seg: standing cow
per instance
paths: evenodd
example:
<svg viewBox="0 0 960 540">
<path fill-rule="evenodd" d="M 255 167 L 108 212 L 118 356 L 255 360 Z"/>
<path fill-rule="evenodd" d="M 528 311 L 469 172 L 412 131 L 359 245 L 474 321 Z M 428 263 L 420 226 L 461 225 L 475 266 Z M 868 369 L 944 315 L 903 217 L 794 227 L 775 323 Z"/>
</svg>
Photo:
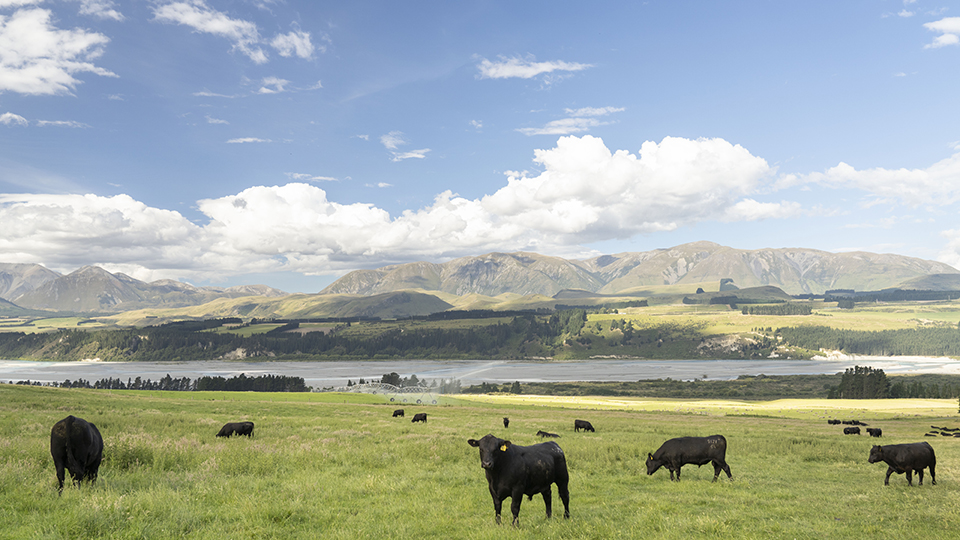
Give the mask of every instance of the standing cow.
<svg viewBox="0 0 960 540">
<path fill-rule="evenodd" d="M 712 462 L 715 470 L 714 483 L 722 470 L 726 472 L 727 476 L 732 479 L 732 475 L 729 467 L 725 461 L 726 441 L 722 435 L 713 435 L 706 437 L 681 437 L 668 440 L 652 455 L 648 453 L 648 457 L 646 461 L 648 475 L 651 475 L 661 467 L 667 468 L 670 472 L 671 480 L 674 480 L 674 473 L 676 473 L 676 481 L 680 481 L 680 473 L 682 465 L 693 464 L 700 466 Z"/>
<path fill-rule="evenodd" d="M 69 471 L 74 483 L 79 486 L 83 479 L 89 479 L 91 484 L 95 483 L 102 458 L 103 442 L 100 432 L 94 424 L 77 417 L 71 415 L 56 423 L 51 430 L 50 450 L 54 461 L 58 483 L 58 492 L 62 493 L 65 476 L 65 467 Z"/>
<path fill-rule="evenodd" d="M 530 499 L 537 493 L 541 494 L 544 500 L 547 518 L 552 517 L 552 501 L 551 484 L 556 483 L 559 495 L 564 505 L 564 517 L 569 519 L 569 494 L 568 487 L 569 477 L 564 453 L 557 443 L 551 441 L 528 446 L 513 445 L 510 441 L 501 439 L 489 434 L 479 440 L 471 439 L 467 441 L 469 445 L 479 448 L 481 464 L 487 479 L 495 510 L 497 524 L 501 524 L 501 512 L 503 499 L 512 497 L 511 508 L 513 518 L 512 525 L 517 526 L 522 497 L 526 494 Z"/>
<path fill-rule="evenodd" d="M 876 438 L 882 437 L 882 429 L 880 428 L 867 428 L 866 430 L 868 434 L 872 437 L 878 437 Z"/>
<path fill-rule="evenodd" d="M 426 423 L 427 421 L 427 414 L 425 413 L 416 413 L 413 418 L 411 422 L 413 423 L 418 422 Z"/>
<path fill-rule="evenodd" d="M 843 434 L 846 435 L 854 435 L 852 434 L 860 435 L 861 431 L 859 427 L 846 427 L 844 428 L 843 429 Z"/>
<path fill-rule="evenodd" d="M 404 409 L 398 409 L 394 411 L 392 417 L 404 417 Z"/>
<path fill-rule="evenodd" d="M 881 446 L 873 446 L 869 454 L 868 463 L 876 463 L 882 461 L 888 465 L 884 485 L 889 485 L 889 478 L 892 473 L 902 474 L 906 473 L 908 484 L 912 486 L 912 472 L 917 471 L 920 486 L 923 481 L 923 469 L 929 467 L 931 479 L 931 484 L 936 485 L 935 473 L 936 459 L 933 448 L 926 442 L 912 443 Z"/>
<path fill-rule="evenodd" d="M 252 437 L 254 433 L 254 423 L 248 421 L 246 422 L 233 422 L 225 424 L 217 434 L 216 437 L 224 437 L 228 438 L 235 434 L 239 436 L 244 435 Z"/>
<path fill-rule="evenodd" d="M 503 417 L 503 424 L 505 429 L 508 428 L 509 424 L 509 418 L 507 417 Z"/>
<path fill-rule="evenodd" d="M 581 420 L 577 419 L 579 420 L 575 420 L 575 432 L 579 432 L 581 429 L 585 431 L 594 432 L 596 431 L 590 422 L 585 420 Z"/>
</svg>

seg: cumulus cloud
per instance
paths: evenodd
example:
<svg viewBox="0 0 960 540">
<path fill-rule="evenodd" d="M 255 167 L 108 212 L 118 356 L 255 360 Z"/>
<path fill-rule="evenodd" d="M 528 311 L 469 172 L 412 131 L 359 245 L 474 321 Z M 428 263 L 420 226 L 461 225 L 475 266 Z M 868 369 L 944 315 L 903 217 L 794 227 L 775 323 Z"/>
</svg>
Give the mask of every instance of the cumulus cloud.
<svg viewBox="0 0 960 540">
<path fill-rule="evenodd" d="M 270 42 L 271 46 L 275 48 L 282 57 L 287 57 L 296 56 L 303 59 L 311 59 L 316 48 L 311 41 L 311 34 L 298 29 L 296 29 L 286 34 L 280 34 L 274 37 Z"/>
<path fill-rule="evenodd" d="M 870 194 L 873 203 L 898 203 L 913 207 L 924 205 L 943 206 L 960 201 L 960 184 L 956 181 L 960 176 L 960 150 L 949 157 L 923 169 L 889 169 L 879 168 L 858 170 L 848 164 L 842 162 L 822 173 L 815 173 L 787 178 L 789 184 L 810 182 L 832 187 L 851 187 Z"/>
<path fill-rule="evenodd" d="M 950 45 L 955 45 L 960 44 L 960 17 L 947 17 L 937 21 L 922 25 L 929 30 L 942 34 L 936 37 L 932 43 L 926 45 L 925 48 L 938 48 Z"/>
<path fill-rule="evenodd" d="M 592 67 L 592 65 L 572 62 L 556 61 L 537 62 L 532 59 L 524 59 L 517 57 L 508 58 L 501 56 L 496 63 L 482 57 L 478 66 L 479 72 L 479 78 L 503 79 L 508 78 L 514 78 L 531 79 L 543 74 L 550 74 L 556 72 L 576 72 Z"/>
<path fill-rule="evenodd" d="M 91 62 L 100 56 L 109 40 L 105 35 L 80 29 L 61 30 L 52 24 L 52 11 L 45 9 L 18 9 L 10 16 L 0 14 L 0 92 L 9 91 L 31 95 L 49 95 L 70 94 L 81 81 L 74 76 L 81 73 L 92 73 L 100 76 L 117 77 L 114 73 L 95 65 Z"/>
<path fill-rule="evenodd" d="M 225 38 L 233 43 L 233 48 L 244 54 L 255 63 L 262 64 L 268 61 L 267 55 L 260 47 L 261 38 L 255 23 L 230 17 L 226 14 L 215 10 L 210 7 L 202 0 L 191 0 L 163 4 L 154 6 L 153 11 L 155 20 L 162 22 L 184 25 L 192 28 L 197 32 L 206 33 Z"/>
<path fill-rule="evenodd" d="M 424 159 L 427 153 L 432 150 L 428 148 L 418 149 L 405 152 L 400 152 L 399 147 L 403 145 L 410 144 L 404 133 L 399 131 L 392 131 L 387 134 L 381 136 L 380 140 L 384 147 L 391 152 L 391 160 L 395 162 L 402 161 L 408 159 Z"/>
<path fill-rule="evenodd" d="M 341 204 L 328 199 L 325 190 L 301 181 L 279 186 L 255 186 L 234 195 L 198 201 L 197 206 L 208 222 L 197 226 L 176 212 L 150 208 L 125 196 L 0 196 L 0 251 L 15 255 L 14 262 L 42 262 L 53 268 L 91 263 L 121 265 L 141 275 L 195 279 L 249 272 L 287 271 L 323 273 L 397 261 L 473 254 L 484 251 L 529 249 L 551 252 L 586 243 L 672 229 L 707 220 L 753 220 L 774 217 L 799 210 L 790 203 L 762 203 L 750 197 L 768 183 L 774 170 L 761 158 L 723 139 L 666 138 L 659 142 L 646 141 L 636 154 L 624 150 L 610 151 L 598 137 L 561 137 L 554 148 L 535 151 L 534 160 L 542 170 L 535 176 L 510 176 L 500 189 L 486 196 L 469 200 L 450 191 L 438 194 L 430 205 L 394 216 L 370 203 Z"/>
<path fill-rule="evenodd" d="M 541 127 L 515 129 L 519 132 L 529 136 L 536 135 L 569 135 L 588 131 L 592 128 L 611 123 L 600 120 L 596 117 L 605 116 L 617 112 L 623 112 L 623 108 L 608 107 L 596 108 L 588 107 L 579 109 L 566 109 L 567 118 L 560 119 L 552 121 Z"/>
<path fill-rule="evenodd" d="M 262 80 L 262 85 L 258 92 L 260 94 L 268 94 L 281 93 L 285 91 L 285 86 L 289 84 L 290 81 L 276 77 L 267 77 Z"/>
<path fill-rule="evenodd" d="M 110 0 L 73 0 L 81 2 L 79 13 L 82 15 L 87 15 L 106 20 L 123 21 L 125 18 L 122 13 L 116 10 L 114 2 Z"/>
<path fill-rule="evenodd" d="M 0 124 L 6 125 L 10 125 L 25 126 L 29 124 L 28 120 L 21 116 L 13 113 L 8 112 L 0 115 Z"/>
</svg>

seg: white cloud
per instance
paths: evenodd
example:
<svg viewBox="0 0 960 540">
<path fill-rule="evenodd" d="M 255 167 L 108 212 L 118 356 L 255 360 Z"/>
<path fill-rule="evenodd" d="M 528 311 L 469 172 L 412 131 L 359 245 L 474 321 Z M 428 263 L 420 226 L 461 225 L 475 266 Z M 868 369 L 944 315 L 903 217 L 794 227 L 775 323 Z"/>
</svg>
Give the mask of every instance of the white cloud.
<svg viewBox="0 0 960 540">
<path fill-rule="evenodd" d="M 286 34 L 279 34 L 273 38 L 270 43 L 278 52 L 282 57 L 287 57 L 296 56 L 303 59 L 311 59 L 316 48 L 311 41 L 311 34 L 297 29 Z"/>
<path fill-rule="evenodd" d="M 115 9 L 115 4 L 110 0 L 73 0 L 79 1 L 81 5 L 79 11 L 80 15 L 88 15 L 107 20 L 122 21 L 126 18 L 120 12 Z"/>
<path fill-rule="evenodd" d="M 523 59 L 517 57 L 509 58 L 500 56 L 498 62 L 492 62 L 483 57 L 477 67 L 480 72 L 479 79 L 488 78 L 495 79 L 514 78 L 531 79 L 543 74 L 549 74 L 555 72 L 576 72 L 592 67 L 592 65 L 571 62 L 557 61 L 537 62 L 533 60 Z"/>
<path fill-rule="evenodd" d="M 205 118 L 209 124 L 220 124 L 227 125 L 230 123 L 229 122 L 225 120 L 212 117 L 206 114 Z"/>
<path fill-rule="evenodd" d="M 237 97 L 234 95 L 228 95 L 215 93 L 205 90 L 191 94 L 198 97 L 214 97 L 229 98 L 231 99 Z"/>
<path fill-rule="evenodd" d="M 42 127 L 51 126 L 57 127 L 80 128 L 89 128 L 90 126 L 84 123 L 75 121 L 56 121 L 38 120 L 37 125 Z"/>
<path fill-rule="evenodd" d="M 29 123 L 25 118 L 19 115 L 12 113 L 8 112 L 0 115 L 0 124 L 7 125 L 27 126 Z"/>
<path fill-rule="evenodd" d="M 19 7 L 23 6 L 28 5 L 38 4 L 43 2 L 43 0 L 0 0 L 0 8 Z"/>
<path fill-rule="evenodd" d="M 960 176 L 960 150 L 957 153 L 924 169 L 887 169 L 879 168 L 859 170 L 843 162 L 823 173 L 814 173 L 806 175 L 788 177 L 790 185 L 805 182 L 811 182 L 831 187 L 852 187 L 867 193 L 874 198 L 874 202 L 899 203 L 913 207 L 924 205 L 943 206 L 960 201 L 960 185 L 957 181 Z"/>
<path fill-rule="evenodd" d="M 926 45 L 925 48 L 937 48 L 952 45 L 960 44 L 960 17 L 947 17 L 937 21 L 922 25 L 929 30 L 943 34 L 936 37 L 932 43 Z"/>
<path fill-rule="evenodd" d="M 569 135 L 588 131 L 592 128 L 611 123 L 598 120 L 596 116 L 605 116 L 617 112 L 622 112 L 625 108 L 606 107 L 598 108 L 588 107 L 579 109 L 564 109 L 569 117 L 549 122 L 542 127 L 534 128 L 519 128 L 515 130 L 528 136 L 537 135 Z"/>
<path fill-rule="evenodd" d="M 185 1 L 173 2 L 155 6 L 153 12 L 155 19 L 162 22 L 179 24 L 191 27 L 197 32 L 212 34 L 230 40 L 233 44 L 233 48 L 244 54 L 257 64 L 267 63 L 268 58 L 259 45 L 261 38 L 255 23 L 243 20 L 230 18 L 227 14 L 212 9 L 202 0 Z"/>
<path fill-rule="evenodd" d="M 76 74 L 87 72 L 102 76 L 117 77 L 113 73 L 90 62 L 99 57 L 109 40 L 106 36 L 81 29 L 62 30 L 51 23 L 52 13 L 48 9 L 19 9 L 10 16 L 0 15 L 0 92 L 9 91 L 31 95 L 48 95 L 69 94 L 81 81 L 75 78 Z"/>
<path fill-rule="evenodd" d="M 252 137 L 247 137 L 245 138 L 237 138 L 231 139 L 226 142 L 229 144 L 258 143 L 266 143 L 273 142 L 269 139 L 264 139 Z"/>
<path fill-rule="evenodd" d="M 915 12 L 909 11 L 905 9 L 904 9 L 899 12 L 898 11 L 898 16 L 902 17 L 903 18 L 907 18 L 911 17 L 915 15 Z"/>
<path fill-rule="evenodd" d="M 327 273 L 372 264 L 472 254 L 485 251 L 530 249 L 550 252 L 600 240 L 628 237 L 647 232 L 672 229 L 707 220 L 764 219 L 797 211 L 793 203 L 763 203 L 750 198 L 768 183 L 773 172 L 764 160 L 725 140 L 668 138 L 643 144 L 638 154 L 609 150 L 598 137 L 561 137 L 554 148 L 536 151 L 534 161 L 543 169 L 536 177 L 511 176 L 497 192 L 472 200 L 448 191 L 438 194 L 429 206 L 394 216 L 370 203 L 341 204 L 328 200 L 324 189 L 304 183 L 252 187 L 234 195 L 198 201 L 197 208 L 208 218 L 206 224 L 194 225 L 178 213 L 148 207 L 128 197 L 14 195 L 0 196 L 0 248 L 10 262 L 43 262 L 54 269 L 90 263 L 128 268 L 130 275 L 195 279 L 241 273 L 284 271 Z"/>
<path fill-rule="evenodd" d="M 276 77 L 267 77 L 262 80 L 263 85 L 258 91 L 259 94 L 270 94 L 281 93 L 285 91 L 285 86 L 289 84 L 290 81 Z"/>
<path fill-rule="evenodd" d="M 471 126 L 477 129 L 482 129 L 483 125 L 481 121 L 473 120 L 469 122 Z"/>
<path fill-rule="evenodd" d="M 381 143 L 389 150 L 396 150 L 399 145 L 408 144 L 403 133 L 399 131 L 392 131 L 380 137 Z"/>
<path fill-rule="evenodd" d="M 394 152 L 393 154 L 392 161 L 396 162 L 408 159 L 424 159 L 427 153 L 432 150 L 428 148 L 404 152 Z"/>
<path fill-rule="evenodd" d="M 299 181 L 326 182 L 331 181 L 338 181 L 338 179 L 334 177 L 322 176 L 317 176 L 309 174 L 303 173 L 293 173 L 289 172 L 284 174 L 292 180 Z"/>
</svg>

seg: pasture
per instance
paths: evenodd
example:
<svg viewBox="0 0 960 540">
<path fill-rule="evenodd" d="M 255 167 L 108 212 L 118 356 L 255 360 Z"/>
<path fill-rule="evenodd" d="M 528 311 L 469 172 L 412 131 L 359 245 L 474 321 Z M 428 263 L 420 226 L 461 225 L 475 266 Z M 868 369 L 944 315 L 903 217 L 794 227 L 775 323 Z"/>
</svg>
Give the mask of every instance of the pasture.
<svg viewBox="0 0 960 540">
<path fill-rule="evenodd" d="M 496 538 L 937 538 L 960 528 L 960 438 L 922 437 L 931 425 L 960 427 L 955 400 L 886 400 L 882 402 L 799 400 L 764 403 L 488 396 L 445 399 L 439 407 L 406 407 L 406 418 L 392 418 L 395 406 L 366 395 L 102 391 L 0 385 L 0 538 Z M 495 525 L 493 508 L 477 452 L 465 440 L 492 433 L 521 445 L 535 444 L 538 429 L 560 434 L 570 473 L 571 519 L 557 518 L 558 498 L 554 487 L 554 520 L 545 520 L 541 497 L 523 501 L 519 528 Z M 49 447 L 50 427 L 70 413 L 97 424 L 105 440 L 104 460 L 96 486 L 67 487 L 59 498 Z M 882 486 L 886 465 L 866 463 L 874 438 L 841 435 L 840 426 L 827 425 L 826 417 L 859 419 L 883 430 L 882 445 L 927 440 L 937 452 L 937 484 L 908 487 L 903 475 L 893 475 L 889 487 Z M 725 434 L 733 479 L 711 483 L 713 467 L 684 466 L 681 483 L 672 483 L 666 470 L 646 476 L 644 458 L 672 436 Z M 215 438 L 224 422 L 249 420 L 257 424 L 255 437 Z M 591 420 L 597 433 L 573 433 L 573 420 Z M 427 424 L 409 422 L 415 411 L 429 414 Z M 511 418 L 509 430 L 502 427 L 503 416 Z"/>
</svg>

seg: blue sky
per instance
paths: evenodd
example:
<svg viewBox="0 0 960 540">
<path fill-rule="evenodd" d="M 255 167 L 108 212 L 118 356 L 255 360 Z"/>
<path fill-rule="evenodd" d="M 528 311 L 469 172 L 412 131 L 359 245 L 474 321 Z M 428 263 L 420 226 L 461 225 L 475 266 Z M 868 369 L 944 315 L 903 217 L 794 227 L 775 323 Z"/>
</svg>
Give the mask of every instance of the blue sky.
<svg viewBox="0 0 960 540">
<path fill-rule="evenodd" d="M 0 0 L 0 262 L 40 263 L 63 273 L 91 264 L 148 281 L 169 277 L 205 286 L 263 283 L 293 292 L 315 292 L 349 270 L 420 260 L 438 262 L 461 256 L 524 250 L 572 258 L 662 248 L 703 239 L 741 249 L 792 247 L 899 254 L 960 264 L 960 1 L 728 2 L 344 2 L 245 0 Z"/>
</svg>

